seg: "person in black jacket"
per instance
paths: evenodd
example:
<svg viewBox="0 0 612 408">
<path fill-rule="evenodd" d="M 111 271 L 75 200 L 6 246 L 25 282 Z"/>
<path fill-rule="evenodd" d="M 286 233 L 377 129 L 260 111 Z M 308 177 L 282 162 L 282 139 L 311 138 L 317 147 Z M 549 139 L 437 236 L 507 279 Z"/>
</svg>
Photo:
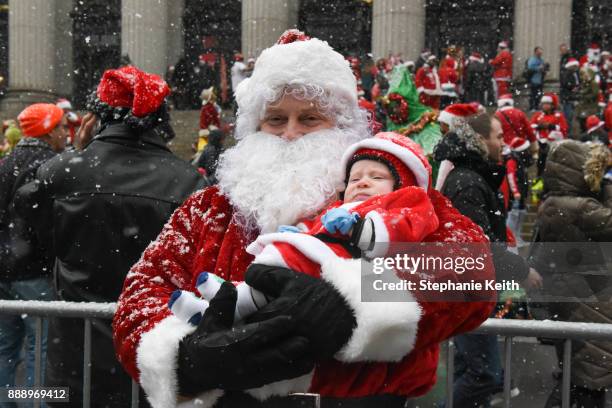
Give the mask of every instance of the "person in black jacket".
<svg viewBox="0 0 612 408">
<path fill-rule="evenodd" d="M 522 282 L 525 287 L 534 288 L 541 287 L 542 279 L 534 269 L 530 269 L 523 258 L 507 250 L 506 213 L 499 188 L 505 175 L 505 170 L 501 162 L 501 153 L 503 145 L 503 132 L 499 121 L 484 114 L 469 119 L 467 124 L 461 125 L 444 137 L 434 150 L 434 158 L 439 161 L 448 160 L 453 163 L 454 168 L 447 177 L 441 192 L 450 199 L 454 207 L 481 227 L 492 243 L 493 260 L 498 281 L 509 281 Z M 487 405 L 493 395 L 503 390 L 503 377 L 496 335 L 486 335 L 464 334 L 456 337 L 454 400 L 455 407 L 472 407 L 481 404 Z"/>
<path fill-rule="evenodd" d="M 54 280 L 60 299 L 68 301 L 115 302 L 121 292 L 125 276 L 150 242 L 154 240 L 173 211 L 194 191 L 204 186 L 204 180 L 192 166 L 175 156 L 167 147 L 167 141 L 172 135 L 165 99 L 169 92 L 167 84 L 158 76 L 145 73 L 131 66 L 105 72 L 95 94 L 89 99 L 87 116 L 82 132 L 89 131 L 98 116 L 101 128 L 82 151 L 68 151 L 44 164 L 38 171 L 35 181 L 21 188 L 17 194 L 24 217 L 37 227 L 38 236 L 50 243 L 51 255 L 54 259 Z M 70 386 L 70 406 L 80 406 L 82 385 L 83 321 L 70 319 L 52 319 L 50 323 L 47 374 L 47 386 Z M 112 342 L 110 322 L 93 320 L 92 388 L 91 399 L 106 407 L 129 407 L 131 382 L 116 359 Z"/>
<path fill-rule="evenodd" d="M 580 86 L 579 63 L 575 58 L 569 58 L 560 75 L 560 96 L 563 113 L 566 119 L 568 126 L 568 132 L 572 134 L 572 126 L 574 114 L 574 110 L 580 95 Z"/>
<path fill-rule="evenodd" d="M 16 213 L 15 194 L 20 187 L 34 179 L 37 169 L 45 162 L 65 148 L 67 123 L 62 109 L 53 104 L 38 103 L 27 107 L 18 117 L 25 137 L 21 139 L 10 155 L 0 161 L 0 299 L 15 300 L 52 300 L 54 296 L 50 278 L 51 260 L 46 256 L 43 247 L 46 242 L 38 241 L 31 226 Z M 20 362 L 21 347 L 26 343 L 26 385 L 30 386 L 34 385 L 35 318 L 29 317 L 0 315 L 0 386 L 14 386 L 16 365 Z M 45 357 L 47 321 L 45 319 L 41 341 L 43 362 Z"/>
</svg>

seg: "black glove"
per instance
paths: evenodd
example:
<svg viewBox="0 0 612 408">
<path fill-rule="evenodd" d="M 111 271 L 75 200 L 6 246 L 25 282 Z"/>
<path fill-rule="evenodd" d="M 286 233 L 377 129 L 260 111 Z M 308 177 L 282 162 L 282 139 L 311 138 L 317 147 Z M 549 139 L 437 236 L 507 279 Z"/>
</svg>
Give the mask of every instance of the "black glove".
<svg viewBox="0 0 612 408">
<path fill-rule="evenodd" d="M 552 131 L 556 130 L 556 125 L 554 124 L 548 124 L 548 130 Z"/>
<path fill-rule="evenodd" d="M 265 321 L 232 327 L 237 296 L 236 290 L 231 283 L 225 281 L 211 302 L 195 332 L 185 337 L 179 344 L 178 373 L 179 391 L 180 395 L 191 396 L 211 389 L 240 390 L 254 388 L 277 381 L 298 377 L 311 371 L 315 365 L 310 352 L 310 344 L 307 338 L 295 334 L 294 323 L 290 317 L 281 315 Z"/>
<path fill-rule="evenodd" d="M 257 321 L 283 315 L 291 316 L 297 332 L 310 340 L 311 348 L 316 357 L 317 361 L 333 357 L 348 341 L 357 323 L 353 312 L 341 294 L 331 285 L 322 279 L 316 279 L 303 273 L 299 273 L 287 268 L 269 266 L 258 264 L 252 264 L 247 270 L 245 278 L 247 284 L 271 298 L 275 299 L 251 316 L 247 321 Z"/>
</svg>

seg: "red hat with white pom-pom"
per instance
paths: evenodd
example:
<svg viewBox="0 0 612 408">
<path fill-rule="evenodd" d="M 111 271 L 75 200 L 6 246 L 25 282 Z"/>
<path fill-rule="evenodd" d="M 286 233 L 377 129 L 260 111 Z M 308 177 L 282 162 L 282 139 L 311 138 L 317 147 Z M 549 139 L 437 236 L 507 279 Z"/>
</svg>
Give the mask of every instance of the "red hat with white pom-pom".
<svg viewBox="0 0 612 408">
<path fill-rule="evenodd" d="M 510 147 L 511 151 L 516 152 L 521 152 L 529 148 L 530 144 L 531 143 L 527 140 L 523 138 L 519 137 L 514 137 L 510 143 Z"/>
<path fill-rule="evenodd" d="M 446 124 L 450 126 L 452 125 L 452 121 L 457 118 L 461 118 L 465 119 L 470 116 L 474 115 L 478 113 L 477 109 L 473 105 L 469 104 L 453 104 L 448 106 L 442 111 L 440 113 L 438 117 L 438 121 Z"/>
<path fill-rule="evenodd" d="M 586 125 L 587 131 L 589 134 L 598 129 L 604 126 L 605 123 L 597 116 L 595 115 L 591 115 L 587 117 L 585 125 Z"/>
<path fill-rule="evenodd" d="M 429 190 L 431 182 L 431 167 L 420 146 L 409 138 L 393 132 L 382 132 L 371 138 L 367 138 L 352 145 L 345 151 L 340 164 L 345 171 L 345 179 L 348 178 L 352 165 L 359 160 L 372 160 L 379 161 L 388 166 L 396 181 L 395 189 L 415 185 Z"/>
</svg>

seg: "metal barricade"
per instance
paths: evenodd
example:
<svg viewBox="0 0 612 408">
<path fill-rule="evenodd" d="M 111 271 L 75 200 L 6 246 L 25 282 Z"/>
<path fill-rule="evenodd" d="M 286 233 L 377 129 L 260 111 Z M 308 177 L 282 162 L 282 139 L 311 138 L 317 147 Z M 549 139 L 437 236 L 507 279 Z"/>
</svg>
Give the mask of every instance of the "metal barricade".
<svg viewBox="0 0 612 408">
<path fill-rule="evenodd" d="M 473 333 L 501 335 L 505 337 L 504 359 L 505 363 L 504 396 L 504 407 L 510 407 L 512 338 L 517 336 L 530 337 L 543 337 L 564 339 L 562 397 L 562 408 L 569 408 L 570 398 L 571 350 L 571 340 L 589 340 L 612 341 L 612 325 L 608 324 L 549 321 L 537 321 L 488 319 Z M 47 317 L 80 318 L 84 319 L 83 407 L 87 408 L 91 406 L 90 396 L 91 384 L 91 319 L 112 319 L 116 308 L 115 303 L 78 303 L 58 301 L 22 301 L 0 300 L 0 314 L 26 315 L 37 316 L 36 333 L 35 383 L 41 385 L 41 354 L 42 318 Z M 452 408 L 453 375 L 447 377 L 447 408 Z M 131 407 L 138 407 L 139 386 L 133 380 L 132 384 Z M 452 340 L 448 342 L 449 348 L 447 366 L 448 373 L 453 373 L 453 346 Z"/>
</svg>

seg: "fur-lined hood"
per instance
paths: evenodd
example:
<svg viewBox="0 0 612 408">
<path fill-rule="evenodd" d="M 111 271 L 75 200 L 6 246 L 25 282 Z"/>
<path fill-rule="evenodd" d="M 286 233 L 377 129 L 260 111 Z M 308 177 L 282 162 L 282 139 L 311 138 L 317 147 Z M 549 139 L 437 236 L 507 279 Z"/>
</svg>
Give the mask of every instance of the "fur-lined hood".
<svg viewBox="0 0 612 408">
<path fill-rule="evenodd" d="M 454 128 L 441 139 L 434 149 L 434 159 L 438 161 L 448 160 L 454 163 L 476 160 L 487 160 L 488 154 L 488 149 L 482 138 L 465 122 L 456 122 Z"/>
<path fill-rule="evenodd" d="M 609 151 L 607 147 L 599 143 L 584 143 L 573 140 L 564 140 L 553 145 L 548 157 L 544 174 L 544 182 L 547 193 L 554 195 L 563 195 L 590 196 L 600 193 L 602 182 L 607 166 Z"/>
</svg>

